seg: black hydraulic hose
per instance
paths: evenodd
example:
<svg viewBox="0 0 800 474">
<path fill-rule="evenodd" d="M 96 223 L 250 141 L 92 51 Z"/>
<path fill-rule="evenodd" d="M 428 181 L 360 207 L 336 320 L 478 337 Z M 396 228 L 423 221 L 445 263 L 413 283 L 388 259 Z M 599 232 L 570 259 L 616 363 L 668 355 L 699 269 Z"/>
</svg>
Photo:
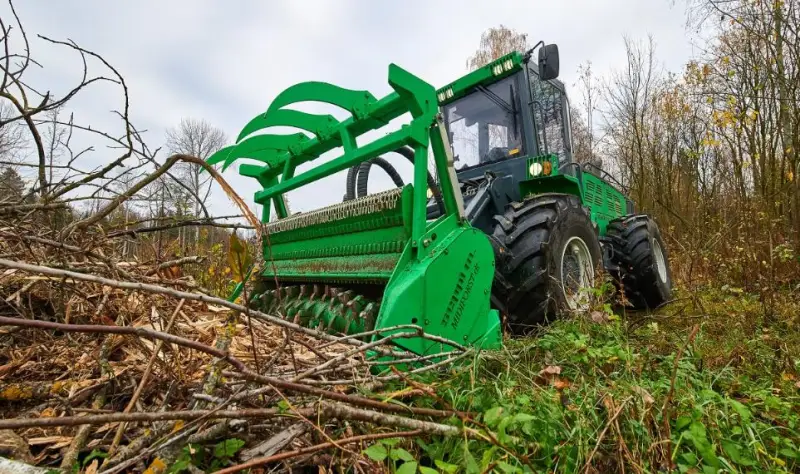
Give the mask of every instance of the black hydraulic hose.
<svg viewBox="0 0 800 474">
<path fill-rule="evenodd" d="M 367 195 L 367 188 L 369 169 L 371 165 L 370 161 L 366 161 L 360 165 L 357 173 L 357 196 L 362 197 Z M 445 210 L 444 203 L 441 196 L 441 192 L 429 170 L 427 173 L 427 184 L 429 189 L 431 189 L 433 196 L 441 213 L 444 214 Z M 402 147 L 393 151 L 407 158 L 413 165 L 414 161 L 414 151 L 408 147 Z M 395 171 L 393 166 L 387 162 L 385 163 Z"/>
<path fill-rule="evenodd" d="M 346 192 L 343 200 L 347 201 L 355 199 L 356 195 L 355 190 L 356 180 L 356 176 L 358 172 L 360 165 L 356 165 L 348 169 L 346 181 Z"/>
<path fill-rule="evenodd" d="M 384 159 L 380 157 L 376 157 L 365 162 L 359 165 L 356 165 L 348 169 L 346 181 L 346 192 L 343 200 L 348 201 L 356 198 L 356 178 L 360 172 L 364 172 L 368 174 L 369 167 L 374 163 L 381 167 L 390 176 L 396 187 L 402 187 L 404 184 L 402 178 L 393 166 Z M 358 193 L 359 197 L 368 194 L 365 186 L 363 192 Z"/>
<path fill-rule="evenodd" d="M 397 187 L 402 187 L 404 183 L 401 177 L 394 167 L 387 161 L 380 156 L 364 162 L 359 166 L 357 174 L 357 197 L 365 197 L 368 193 L 367 187 L 368 177 L 370 168 L 373 164 L 377 165 L 383 169 L 389 176 Z"/>
<path fill-rule="evenodd" d="M 441 213 L 445 214 L 445 208 L 440 189 L 429 170 L 427 172 L 427 184 L 432 193 L 434 198 Z M 403 147 L 394 151 L 404 156 L 413 164 L 414 162 L 414 151 L 409 147 Z"/>
</svg>

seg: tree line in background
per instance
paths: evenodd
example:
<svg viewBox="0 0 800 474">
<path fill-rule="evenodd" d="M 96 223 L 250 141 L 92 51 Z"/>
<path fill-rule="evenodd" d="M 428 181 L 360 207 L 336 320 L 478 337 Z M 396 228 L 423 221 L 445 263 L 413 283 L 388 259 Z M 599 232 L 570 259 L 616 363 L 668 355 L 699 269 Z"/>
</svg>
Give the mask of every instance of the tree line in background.
<svg viewBox="0 0 800 474">
<path fill-rule="evenodd" d="M 690 3 L 690 21 L 711 34 L 700 47 L 699 57 L 687 63 L 681 74 L 665 73 L 658 65 L 658 57 L 653 42 L 626 41 L 628 68 L 618 71 L 599 87 L 600 149 L 607 160 L 612 160 L 621 179 L 641 208 L 654 212 L 672 237 L 675 255 L 682 255 L 684 279 L 703 275 L 755 289 L 767 289 L 783 282 L 798 282 L 800 233 L 800 163 L 797 152 L 800 142 L 800 11 L 797 3 L 777 0 L 695 0 Z"/>
<path fill-rule="evenodd" d="M 114 209 L 103 222 L 107 232 L 120 238 L 120 257 L 133 259 L 161 261 L 227 242 L 231 233 L 226 229 L 242 227 L 234 224 L 220 224 L 214 221 L 236 216 L 214 216 L 207 208 L 211 193 L 212 177 L 200 167 L 190 163 L 180 162 Z M 32 161 L 25 126 L 15 119 L 14 112 L 7 108 L 0 108 L 0 116 L 5 123 L 0 127 L 0 205 L 34 205 L 41 189 L 41 181 L 32 182 L 23 178 L 29 169 L 38 169 L 38 164 Z M 81 169 L 67 137 L 75 123 L 60 122 L 58 111 L 53 111 L 43 120 L 32 119 L 36 125 L 43 124 L 50 127 L 41 134 L 41 140 L 49 145 L 45 151 L 46 198 L 52 195 L 58 196 L 80 177 L 90 175 L 90 171 Z M 141 161 L 135 165 L 119 167 L 110 179 L 92 191 L 63 199 L 69 205 L 61 212 L 49 224 L 62 226 L 98 211 L 110 200 L 128 191 L 149 172 Z M 225 145 L 227 139 L 223 131 L 202 119 L 182 119 L 179 125 L 166 131 L 165 148 L 169 154 L 184 154 L 204 159 Z"/>
<path fill-rule="evenodd" d="M 625 39 L 626 67 L 599 75 L 590 62 L 580 66 L 572 97 L 573 156 L 579 162 L 601 161 L 642 211 L 654 214 L 668 237 L 677 276 L 688 282 L 724 281 L 751 289 L 765 289 L 800 278 L 797 252 L 800 247 L 800 160 L 796 151 L 800 145 L 800 15 L 797 3 L 774 0 L 687 0 L 690 21 L 703 35 L 698 57 L 688 62 L 680 73 L 662 69 L 654 41 Z M 0 205 L 31 205 L 38 198 L 48 202 L 68 198 L 69 211 L 49 213 L 52 226 L 99 211 L 108 201 L 130 190 L 148 171 L 154 156 L 125 118 L 127 133 L 123 138 L 112 137 L 117 144 L 137 143 L 141 152 L 129 154 L 125 167 L 116 160 L 101 170 L 78 169 L 84 150 L 75 150 L 70 141 L 75 130 L 82 130 L 62 110 L 72 93 L 58 99 L 46 97 L 39 107 L 26 104 L 15 90 L 14 74 L 4 83 L 0 116 Z M 216 222 L 225 216 L 212 216 L 206 207 L 211 191 L 211 177 L 192 163 L 181 163 L 156 178 L 106 217 L 109 233 L 120 235 L 120 253 L 126 257 L 160 261 L 226 243 L 232 226 Z M 224 132 L 204 120 L 186 119 L 166 133 L 166 151 L 205 158 L 228 142 Z M 474 68 L 513 50 L 529 48 L 528 36 L 502 26 L 485 31 L 475 55 L 467 60 L 467 68 Z M 102 172 L 106 180 L 87 193 L 75 196 L 76 183 Z M 31 136 L 28 120 L 41 131 Z M 33 182 L 23 180 L 21 174 L 36 176 Z M 94 81 L 86 78 L 75 92 Z M 93 53 L 76 49 L 83 57 Z"/>
</svg>

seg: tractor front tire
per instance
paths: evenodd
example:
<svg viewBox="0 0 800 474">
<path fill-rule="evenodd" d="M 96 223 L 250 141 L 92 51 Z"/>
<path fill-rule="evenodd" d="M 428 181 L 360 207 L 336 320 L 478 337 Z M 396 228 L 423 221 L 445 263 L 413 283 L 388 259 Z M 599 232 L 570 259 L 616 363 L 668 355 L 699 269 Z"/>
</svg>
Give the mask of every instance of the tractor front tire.
<svg viewBox="0 0 800 474">
<path fill-rule="evenodd" d="M 497 257 L 497 270 L 499 274 L 494 286 L 495 297 L 501 301 L 507 317 L 507 326 L 514 334 L 524 334 L 566 310 L 577 310 L 576 301 L 568 296 L 567 286 L 584 288 L 593 284 L 595 269 L 600 267 L 602 255 L 598 237 L 587 211 L 576 196 L 561 194 L 541 194 L 520 202 L 509 204 L 503 215 L 495 216 L 496 224 L 492 237 Z"/>
<path fill-rule="evenodd" d="M 622 291 L 630 306 L 637 310 L 654 309 L 671 300 L 672 280 L 668 259 L 667 249 L 656 223 L 648 215 L 627 215 L 611 221 L 608 225 L 606 234 L 603 239 L 606 253 L 606 269 L 615 281 L 618 290 Z"/>
</svg>

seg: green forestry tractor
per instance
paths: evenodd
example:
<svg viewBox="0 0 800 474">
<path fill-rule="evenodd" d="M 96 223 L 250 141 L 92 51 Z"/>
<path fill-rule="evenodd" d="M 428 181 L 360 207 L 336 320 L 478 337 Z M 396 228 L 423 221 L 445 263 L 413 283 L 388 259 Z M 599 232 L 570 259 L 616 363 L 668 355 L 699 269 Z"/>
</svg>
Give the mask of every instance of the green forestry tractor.
<svg viewBox="0 0 800 474">
<path fill-rule="evenodd" d="M 288 88 L 276 97 L 267 110 L 247 123 L 234 143 L 207 159 L 212 164 L 224 163 L 223 169 L 241 158 L 258 162 L 240 165 L 239 174 L 256 179 L 263 188 L 254 197 L 262 206 L 264 265 L 250 294 L 249 305 L 309 326 L 344 334 L 368 333 L 372 340 L 413 325 L 439 338 L 406 337 L 393 340 L 397 346 L 421 356 L 444 354 L 454 348 L 441 340 L 486 349 L 501 347 L 503 327 L 518 335 L 563 312 L 587 308 L 589 291 L 601 270 L 608 272 L 633 308 L 654 308 L 666 302 L 672 293 L 666 246 L 653 219 L 635 212 L 633 204 L 599 166 L 573 162 L 569 104 L 560 80 L 558 46 L 539 43 L 538 62 L 531 61 L 533 50 L 508 54 L 438 89 L 394 64 L 388 67 L 388 82 L 393 92 L 379 99 L 366 91 L 346 89 L 323 82 L 304 82 Z M 343 202 L 308 212 L 288 214 L 284 194 L 336 173 L 348 171 Z M 329 115 L 307 113 L 287 106 L 312 100 L 345 109 L 351 116 L 341 121 Z M 382 167 L 397 187 L 370 195 L 367 191 L 371 166 Z M 407 184 L 384 156 L 397 153 L 413 164 L 412 182 Z M 363 135 L 387 127 L 395 118 L 406 122 L 364 144 Z M 293 127 L 301 132 L 285 134 L 265 133 L 271 127 Z M 316 166 L 305 166 L 329 151 L 338 155 Z"/>
</svg>

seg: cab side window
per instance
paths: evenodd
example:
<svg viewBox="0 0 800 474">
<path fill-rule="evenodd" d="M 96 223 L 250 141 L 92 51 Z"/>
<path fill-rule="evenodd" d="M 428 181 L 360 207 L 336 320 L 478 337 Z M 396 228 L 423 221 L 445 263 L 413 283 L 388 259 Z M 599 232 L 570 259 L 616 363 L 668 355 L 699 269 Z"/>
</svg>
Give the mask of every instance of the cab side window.
<svg viewBox="0 0 800 474">
<path fill-rule="evenodd" d="M 532 100 L 533 98 L 532 111 L 536 127 L 537 139 L 541 153 L 556 154 L 561 162 L 567 159 L 569 153 L 567 137 L 565 133 L 568 125 L 564 123 L 566 115 L 564 109 L 564 93 L 550 82 L 540 80 L 538 74 L 531 68 L 530 73 Z"/>
</svg>

